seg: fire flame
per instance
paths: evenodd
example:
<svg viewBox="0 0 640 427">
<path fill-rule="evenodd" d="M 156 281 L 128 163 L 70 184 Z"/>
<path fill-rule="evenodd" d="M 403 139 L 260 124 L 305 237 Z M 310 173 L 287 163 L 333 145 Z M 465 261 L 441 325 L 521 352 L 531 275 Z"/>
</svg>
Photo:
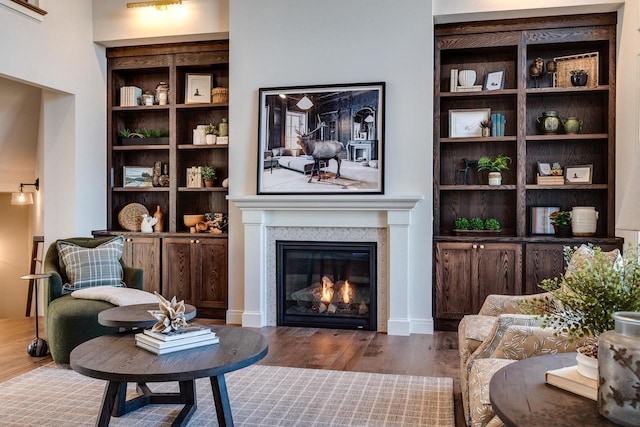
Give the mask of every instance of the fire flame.
<svg viewBox="0 0 640 427">
<path fill-rule="evenodd" d="M 349 282 L 345 281 L 341 289 L 342 299 L 344 303 L 349 303 L 350 301 L 350 295 L 351 291 Z"/>
<path fill-rule="evenodd" d="M 322 279 L 322 293 L 321 300 L 322 302 L 327 304 L 331 302 L 334 294 L 333 285 L 333 284 L 325 275 Z"/>
</svg>

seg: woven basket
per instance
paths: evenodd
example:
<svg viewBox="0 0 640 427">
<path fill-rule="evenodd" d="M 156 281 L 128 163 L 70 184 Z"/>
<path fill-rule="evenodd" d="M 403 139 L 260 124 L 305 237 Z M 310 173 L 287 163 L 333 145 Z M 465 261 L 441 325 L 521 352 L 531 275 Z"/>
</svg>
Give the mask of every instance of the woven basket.
<svg viewBox="0 0 640 427">
<path fill-rule="evenodd" d="M 570 72 L 574 70 L 583 70 L 587 72 L 588 76 L 586 87 L 594 87 L 598 86 L 599 79 L 598 76 L 598 63 L 599 61 L 598 52 L 580 54 L 553 58 L 557 64 L 557 70 L 554 76 L 554 87 L 572 87 Z"/>
<path fill-rule="evenodd" d="M 122 228 L 126 230 L 133 231 L 141 231 L 142 215 L 150 215 L 147 209 L 145 206 L 138 203 L 130 203 L 121 210 L 118 215 L 118 221 Z"/>
<path fill-rule="evenodd" d="M 227 88 L 221 87 L 217 87 L 212 89 L 212 103 L 224 103 L 228 102 L 229 96 L 229 89 Z"/>
</svg>

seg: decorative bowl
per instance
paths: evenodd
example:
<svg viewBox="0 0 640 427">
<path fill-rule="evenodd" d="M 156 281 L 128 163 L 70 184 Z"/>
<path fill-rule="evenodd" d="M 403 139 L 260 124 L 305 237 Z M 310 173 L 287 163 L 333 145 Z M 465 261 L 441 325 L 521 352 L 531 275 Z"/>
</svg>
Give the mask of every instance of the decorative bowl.
<svg viewBox="0 0 640 427">
<path fill-rule="evenodd" d="M 205 218 L 205 214 L 187 214 L 183 215 L 183 221 L 185 226 L 188 227 L 195 227 L 198 222 L 202 222 Z"/>
</svg>

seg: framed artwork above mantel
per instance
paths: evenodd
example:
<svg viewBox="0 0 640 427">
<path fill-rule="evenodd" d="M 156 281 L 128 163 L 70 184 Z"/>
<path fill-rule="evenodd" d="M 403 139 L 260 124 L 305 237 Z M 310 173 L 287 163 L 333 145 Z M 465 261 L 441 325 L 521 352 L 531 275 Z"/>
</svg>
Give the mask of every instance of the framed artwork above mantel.
<svg viewBox="0 0 640 427">
<path fill-rule="evenodd" d="M 384 102 L 385 82 L 377 83 L 364 83 L 261 88 L 259 92 L 259 124 L 257 194 L 384 194 L 384 129 L 385 121 Z"/>
</svg>

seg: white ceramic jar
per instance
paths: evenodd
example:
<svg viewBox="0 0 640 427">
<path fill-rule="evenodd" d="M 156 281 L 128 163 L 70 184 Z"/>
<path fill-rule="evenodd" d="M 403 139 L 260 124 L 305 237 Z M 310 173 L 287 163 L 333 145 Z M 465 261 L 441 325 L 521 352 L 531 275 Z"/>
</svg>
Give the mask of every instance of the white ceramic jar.
<svg viewBox="0 0 640 427">
<path fill-rule="evenodd" d="M 197 125 L 196 129 L 193 130 L 193 144 L 196 145 L 204 145 L 206 144 L 206 140 L 205 131 L 206 125 Z"/>
<path fill-rule="evenodd" d="M 597 222 L 599 214 L 595 209 L 595 207 L 577 207 L 572 208 L 571 222 L 572 230 L 572 234 L 579 237 L 588 236 L 594 236 L 597 229 Z"/>
</svg>

